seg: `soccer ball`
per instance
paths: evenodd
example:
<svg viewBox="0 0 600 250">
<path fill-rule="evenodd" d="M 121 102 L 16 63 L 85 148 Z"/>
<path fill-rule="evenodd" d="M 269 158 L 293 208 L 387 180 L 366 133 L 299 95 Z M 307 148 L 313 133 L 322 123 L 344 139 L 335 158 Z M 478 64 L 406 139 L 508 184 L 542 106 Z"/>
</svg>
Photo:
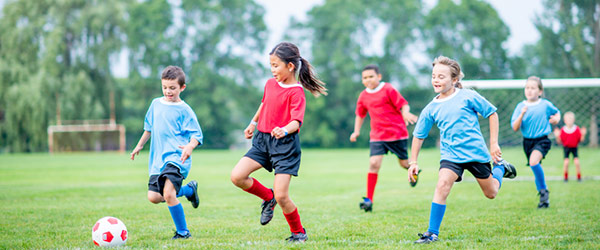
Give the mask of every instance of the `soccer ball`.
<svg viewBox="0 0 600 250">
<path fill-rule="evenodd" d="M 128 237 L 128 233 L 125 224 L 120 220 L 114 217 L 107 216 L 100 219 L 95 223 L 92 229 L 92 239 L 95 245 L 99 246 L 106 247 L 120 246 L 126 243 Z"/>
</svg>

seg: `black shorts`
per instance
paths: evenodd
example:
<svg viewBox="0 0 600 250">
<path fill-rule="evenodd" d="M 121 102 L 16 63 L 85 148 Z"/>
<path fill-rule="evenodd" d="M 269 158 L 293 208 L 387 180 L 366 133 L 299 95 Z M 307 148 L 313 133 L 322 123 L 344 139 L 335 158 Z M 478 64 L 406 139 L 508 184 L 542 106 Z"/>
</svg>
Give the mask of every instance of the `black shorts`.
<svg viewBox="0 0 600 250">
<path fill-rule="evenodd" d="M 270 172 L 275 170 L 275 174 L 289 174 L 297 177 L 300 165 L 301 155 L 301 150 L 299 137 L 298 133 L 289 134 L 283 138 L 277 139 L 269 134 L 258 131 L 255 135 L 252 141 L 252 147 L 245 155 L 245 156 L 254 160 L 260 164 L 264 168 Z"/>
<path fill-rule="evenodd" d="M 572 153 L 574 158 L 577 158 L 578 156 L 578 147 L 572 147 L 574 148 L 568 147 L 563 147 L 564 157 L 566 159 L 568 159 L 570 154 Z"/>
<path fill-rule="evenodd" d="M 180 172 L 180 168 L 175 165 L 168 162 L 167 164 L 161 173 L 157 175 L 152 175 L 149 177 L 148 188 L 149 191 L 153 191 L 159 193 L 164 196 L 163 194 L 164 186 L 167 177 L 171 182 L 175 188 L 176 192 L 178 194 L 182 184 L 184 178 Z"/>
<path fill-rule="evenodd" d="M 391 141 L 382 141 L 370 142 L 370 156 L 381 155 L 385 155 L 390 151 L 395 154 L 398 158 L 403 160 L 408 159 L 407 148 L 407 139 L 401 139 L 403 140 Z"/>
<path fill-rule="evenodd" d="M 535 150 L 537 150 L 541 152 L 543 157 L 542 159 L 544 159 L 551 147 L 551 142 L 546 135 L 542 137 L 530 139 L 526 138 L 523 139 L 523 148 L 525 153 L 527 157 L 527 165 L 529 165 L 529 159 L 531 155 L 531 153 Z"/>
<path fill-rule="evenodd" d="M 451 170 L 459 176 L 456 182 L 460 182 L 462 180 L 462 176 L 465 169 L 469 171 L 475 178 L 482 179 L 487 179 L 492 174 L 491 169 L 491 164 L 488 162 L 486 163 L 476 162 L 456 163 L 446 160 L 442 160 L 440 163 L 440 169 L 446 168 Z"/>
</svg>

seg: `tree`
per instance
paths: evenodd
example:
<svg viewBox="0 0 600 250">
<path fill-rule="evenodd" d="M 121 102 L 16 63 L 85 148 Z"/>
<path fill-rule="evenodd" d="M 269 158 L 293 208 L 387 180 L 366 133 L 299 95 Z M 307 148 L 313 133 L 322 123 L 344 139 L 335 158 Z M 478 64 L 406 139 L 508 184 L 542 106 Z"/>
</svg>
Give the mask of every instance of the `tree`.
<svg viewBox="0 0 600 250">
<path fill-rule="evenodd" d="M 308 14 L 308 21 L 301 23 L 294 20 L 291 25 L 294 33 L 287 34 L 291 40 L 302 46 L 306 40 L 312 49 L 305 53 L 312 57 L 310 61 L 329 89 L 329 96 L 314 99 L 309 97 L 303 130 L 312 131 L 303 135 L 303 144 L 309 146 L 337 147 L 351 145 L 348 139 L 354 127 L 354 111 L 357 97 L 364 87 L 361 83 L 360 75 L 363 67 L 368 64 L 377 64 L 381 67 L 385 80 L 401 84 L 397 87 L 411 84 L 417 82 L 402 61 L 409 54 L 406 48 L 415 44 L 417 31 L 421 21 L 421 1 L 416 0 L 406 1 L 385 0 L 381 1 L 355 1 L 327 0 L 323 5 L 314 7 Z M 359 145 L 366 145 L 369 136 L 361 136 Z"/>
<path fill-rule="evenodd" d="M 437 56 L 442 55 L 455 59 L 461 64 L 462 69 L 467 79 L 497 79 L 511 77 L 511 69 L 504 45 L 510 33 L 506 24 L 501 20 L 496 11 L 489 3 L 476 0 L 463 0 L 458 4 L 451 0 L 439 0 L 437 4 L 425 17 L 424 34 L 426 39 L 427 53 L 431 61 Z M 429 64 L 423 72 L 429 74 L 431 68 Z"/>
</svg>

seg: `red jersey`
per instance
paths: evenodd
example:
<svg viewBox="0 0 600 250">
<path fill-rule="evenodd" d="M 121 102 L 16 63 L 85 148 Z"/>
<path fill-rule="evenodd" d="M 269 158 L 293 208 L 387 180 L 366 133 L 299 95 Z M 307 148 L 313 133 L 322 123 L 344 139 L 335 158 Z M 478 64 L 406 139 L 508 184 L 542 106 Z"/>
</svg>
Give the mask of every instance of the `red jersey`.
<svg viewBox="0 0 600 250">
<path fill-rule="evenodd" d="M 269 133 L 276 127 L 283 127 L 290 123 L 291 121 L 296 120 L 302 125 L 305 110 L 306 102 L 304 90 L 301 84 L 296 84 L 288 85 L 277 82 L 274 77 L 266 81 L 262 102 L 262 107 L 260 111 L 257 129 L 261 132 L 265 133 Z"/>
<path fill-rule="evenodd" d="M 368 113 L 371 119 L 370 123 L 371 127 L 370 136 L 370 141 L 394 141 L 408 138 L 408 132 L 401 111 L 401 107 L 409 103 L 403 97 L 391 84 L 382 82 L 373 90 L 367 89 L 363 90 L 360 94 L 357 102 L 356 115 L 364 119 Z"/>
<path fill-rule="evenodd" d="M 568 128 L 564 125 L 561 130 L 560 137 L 562 143 L 564 147 L 574 148 L 577 147 L 581 139 L 581 133 L 580 128 L 576 125 L 575 124 L 572 128 Z"/>
</svg>

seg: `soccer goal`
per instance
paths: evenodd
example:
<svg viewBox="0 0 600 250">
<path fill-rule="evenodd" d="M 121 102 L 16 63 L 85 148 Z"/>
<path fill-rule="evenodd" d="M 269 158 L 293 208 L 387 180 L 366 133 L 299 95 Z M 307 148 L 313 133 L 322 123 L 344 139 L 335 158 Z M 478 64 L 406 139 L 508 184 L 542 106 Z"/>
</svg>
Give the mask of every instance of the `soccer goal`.
<svg viewBox="0 0 600 250">
<path fill-rule="evenodd" d="M 58 104 L 56 113 L 57 119 L 57 124 L 48 126 L 47 130 L 48 134 L 48 147 L 50 153 L 61 151 L 114 151 L 125 152 L 125 134 L 126 130 L 124 125 L 116 123 L 114 108 L 114 95 L 111 91 L 110 100 L 110 107 L 111 111 L 109 120 L 61 120 L 60 106 Z"/>
<path fill-rule="evenodd" d="M 566 78 L 564 79 L 542 79 L 542 83 L 544 87 L 544 98 L 552 102 L 563 114 L 568 111 L 573 112 L 576 116 L 576 124 L 581 127 L 585 127 L 589 130 L 585 139 L 581 145 L 594 147 L 598 146 L 599 129 L 598 124 L 598 117 L 600 113 L 600 78 Z M 511 80 L 466 80 L 462 82 L 464 88 L 472 88 L 482 95 L 498 108 L 498 113 L 500 121 L 499 138 L 499 142 L 501 146 L 514 146 L 521 145 L 522 139 L 521 133 L 513 131 L 510 125 L 511 116 L 517 104 L 525 99 L 524 90 L 526 79 L 513 79 Z M 488 139 L 489 128 L 487 119 L 480 119 L 482 132 Z M 561 121 L 558 125 L 563 127 L 562 116 Z M 553 140 L 554 136 L 552 133 L 548 136 Z"/>
</svg>

